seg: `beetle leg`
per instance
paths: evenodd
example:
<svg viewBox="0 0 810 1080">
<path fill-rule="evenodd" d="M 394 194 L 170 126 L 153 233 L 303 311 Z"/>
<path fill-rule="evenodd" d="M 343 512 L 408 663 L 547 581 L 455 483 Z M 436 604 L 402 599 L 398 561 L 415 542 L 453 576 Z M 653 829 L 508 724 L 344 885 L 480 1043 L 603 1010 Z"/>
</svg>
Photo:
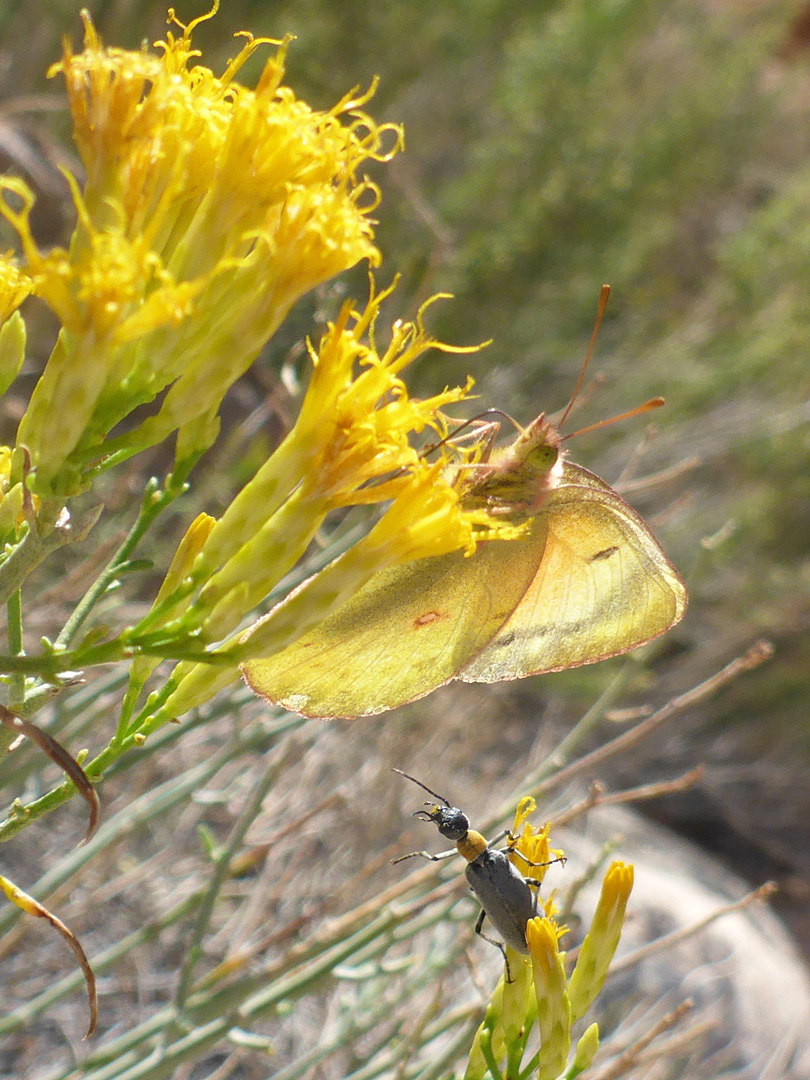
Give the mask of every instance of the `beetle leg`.
<svg viewBox="0 0 810 1080">
<path fill-rule="evenodd" d="M 559 856 L 544 862 L 534 862 L 526 858 L 517 850 L 515 846 L 508 846 L 500 850 L 507 855 L 515 854 L 528 866 L 536 868 L 548 867 L 557 863 L 564 865 L 566 861 L 566 856 Z"/>
<path fill-rule="evenodd" d="M 391 861 L 394 865 L 412 857 L 422 857 L 431 861 L 440 861 L 457 854 L 456 848 L 436 854 L 429 853 L 426 851 L 418 851 L 406 854 Z"/>
<path fill-rule="evenodd" d="M 486 914 L 482 907 L 476 922 L 474 929 L 476 934 L 500 950 L 504 960 L 506 975 L 506 983 L 513 983 L 504 944 L 484 934 L 482 929 Z"/>
</svg>

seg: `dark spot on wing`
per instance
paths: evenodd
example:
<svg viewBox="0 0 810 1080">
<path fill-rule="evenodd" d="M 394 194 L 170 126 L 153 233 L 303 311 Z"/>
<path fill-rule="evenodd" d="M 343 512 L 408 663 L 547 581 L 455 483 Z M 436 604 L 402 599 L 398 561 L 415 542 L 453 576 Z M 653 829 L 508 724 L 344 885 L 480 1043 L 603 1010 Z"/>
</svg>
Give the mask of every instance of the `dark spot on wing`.
<svg viewBox="0 0 810 1080">
<path fill-rule="evenodd" d="M 443 618 L 446 618 L 446 614 L 433 609 L 418 616 L 414 619 L 414 626 L 417 627 L 427 626 Z"/>
<path fill-rule="evenodd" d="M 619 551 L 619 547 L 615 545 L 604 549 L 596 553 L 590 557 L 589 562 L 594 562 L 598 560 L 603 560 L 609 558 Z"/>
</svg>

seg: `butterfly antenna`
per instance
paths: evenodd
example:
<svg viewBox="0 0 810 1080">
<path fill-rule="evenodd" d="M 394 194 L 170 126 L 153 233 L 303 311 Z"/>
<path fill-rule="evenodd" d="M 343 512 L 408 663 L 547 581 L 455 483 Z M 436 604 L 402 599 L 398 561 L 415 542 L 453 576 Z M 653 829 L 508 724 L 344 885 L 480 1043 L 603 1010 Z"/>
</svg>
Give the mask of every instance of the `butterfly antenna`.
<svg viewBox="0 0 810 1080">
<path fill-rule="evenodd" d="M 589 363 L 610 293 L 610 287 L 607 283 L 601 287 L 594 326 L 586 354 L 573 392 L 556 427 L 560 429 L 564 424 L 580 392 Z"/>
<path fill-rule="evenodd" d="M 606 419 L 594 423 L 564 436 L 561 441 L 565 441 L 576 436 L 591 432 L 609 425 L 635 416 L 665 405 L 665 399 L 659 396 L 651 399 L 644 403 L 630 410 Z"/>
<path fill-rule="evenodd" d="M 414 783 L 430 794 L 444 804 L 446 807 L 451 808 L 451 804 L 442 796 L 430 789 L 420 781 L 406 773 L 396 768 L 392 768 L 392 771 L 401 775 Z"/>
</svg>

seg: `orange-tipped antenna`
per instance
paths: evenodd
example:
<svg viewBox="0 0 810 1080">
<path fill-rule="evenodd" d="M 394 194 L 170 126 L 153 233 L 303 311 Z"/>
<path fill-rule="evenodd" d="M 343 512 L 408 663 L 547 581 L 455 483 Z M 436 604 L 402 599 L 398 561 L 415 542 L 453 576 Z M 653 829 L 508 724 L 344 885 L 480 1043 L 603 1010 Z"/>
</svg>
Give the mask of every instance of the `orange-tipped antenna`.
<svg viewBox="0 0 810 1080">
<path fill-rule="evenodd" d="M 562 427 L 574 404 L 583 384 L 584 378 L 593 350 L 610 292 L 610 286 L 605 284 L 601 287 L 594 326 L 587 351 L 572 395 L 559 421 L 556 425 L 558 430 Z"/>
<path fill-rule="evenodd" d="M 594 431 L 609 425 L 655 409 L 665 404 L 664 398 L 659 396 L 651 399 L 644 403 L 630 410 L 606 419 L 594 423 L 564 436 L 560 441 L 565 441 L 570 438 Z"/>
</svg>

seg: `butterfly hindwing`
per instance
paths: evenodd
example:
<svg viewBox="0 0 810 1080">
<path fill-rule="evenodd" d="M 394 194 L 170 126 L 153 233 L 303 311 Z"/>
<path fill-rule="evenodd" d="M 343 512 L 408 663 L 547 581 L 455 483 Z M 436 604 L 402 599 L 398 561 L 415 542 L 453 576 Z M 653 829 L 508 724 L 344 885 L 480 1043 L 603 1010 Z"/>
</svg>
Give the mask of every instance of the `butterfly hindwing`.
<svg viewBox="0 0 810 1080">
<path fill-rule="evenodd" d="M 561 484 L 549 493 L 534 520 L 547 531 L 547 540 L 534 579 L 509 620 L 459 677 L 469 682 L 493 682 L 590 663 L 628 651 L 665 632 L 684 612 L 686 601 L 685 587 L 641 518 L 609 486 L 581 467 L 566 463 Z"/>
</svg>

